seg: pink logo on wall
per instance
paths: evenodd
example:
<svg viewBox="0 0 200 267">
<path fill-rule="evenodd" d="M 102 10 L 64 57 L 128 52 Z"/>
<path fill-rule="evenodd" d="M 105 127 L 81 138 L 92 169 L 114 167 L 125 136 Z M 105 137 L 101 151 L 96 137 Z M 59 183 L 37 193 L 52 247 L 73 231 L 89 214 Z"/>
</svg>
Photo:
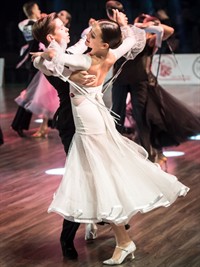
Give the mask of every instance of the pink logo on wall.
<svg viewBox="0 0 200 267">
<path fill-rule="evenodd" d="M 159 75 L 160 77 L 164 77 L 166 78 L 172 74 L 174 69 L 176 68 L 176 63 L 174 59 L 174 58 L 171 57 L 171 55 L 165 55 L 162 59 L 162 55 L 161 58 L 159 69 Z M 159 57 L 158 57 L 154 60 L 153 69 L 152 71 L 155 73 L 157 73 L 157 69 L 159 62 Z"/>
<path fill-rule="evenodd" d="M 198 54 L 179 54 L 175 55 L 169 54 L 162 54 L 160 59 L 160 54 L 158 54 L 153 57 L 152 70 L 153 73 L 156 77 L 158 72 L 158 80 L 164 84 L 198 84 L 199 87 L 200 73 L 200 55 Z M 160 62 L 160 66 L 158 67 L 159 62 Z"/>
<path fill-rule="evenodd" d="M 159 75 L 163 77 L 169 76 L 171 74 L 172 70 L 171 64 L 170 66 L 168 63 L 167 65 L 165 61 L 161 61 Z"/>
</svg>

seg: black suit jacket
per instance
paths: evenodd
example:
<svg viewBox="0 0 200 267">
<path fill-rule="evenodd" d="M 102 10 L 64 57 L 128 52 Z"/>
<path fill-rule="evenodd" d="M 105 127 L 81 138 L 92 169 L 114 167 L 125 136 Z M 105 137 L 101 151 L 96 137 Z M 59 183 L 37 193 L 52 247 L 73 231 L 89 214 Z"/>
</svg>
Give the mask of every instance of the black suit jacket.
<svg viewBox="0 0 200 267">
<path fill-rule="evenodd" d="M 54 119 L 55 126 L 58 130 L 59 131 L 59 135 L 64 146 L 64 149 L 67 155 L 72 138 L 75 132 L 75 127 L 73 118 L 71 105 L 69 93 L 69 83 L 64 81 L 57 77 L 51 76 L 45 76 L 52 86 L 57 90 L 60 103 L 59 107 L 55 114 Z"/>
</svg>

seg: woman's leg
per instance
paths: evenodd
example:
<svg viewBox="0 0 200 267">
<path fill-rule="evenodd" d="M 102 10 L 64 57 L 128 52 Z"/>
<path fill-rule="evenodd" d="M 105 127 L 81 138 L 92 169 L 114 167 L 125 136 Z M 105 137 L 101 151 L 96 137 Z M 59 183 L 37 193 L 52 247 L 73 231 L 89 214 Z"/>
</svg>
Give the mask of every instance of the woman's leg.
<svg viewBox="0 0 200 267">
<path fill-rule="evenodd" d="M 43 122 L 41 124 L 39 128 L 32 136 L 33 137 L 37 137 L 35 138 L 42 137 L 47 137 L 48 131 L 48 118 L 43 118 Z"/>
<path fill-rule="evenodd" d="M 129 236 L 129 235 L 124 226 L 118 226 L 114 224 L 111 224 L 112 229 L 114 233 L 116 242 L 116 246 L 122 247 L 126 247 L 131 241 L 132 243 L 132 241 Z"/>
<path fill-rule="evenodd" d="M 116 242 L 116 246 L 112 256 L 113 257 L 103 262 L 104 264 L 111 265 L 115 265 L 120 264 L 124 261 L 127 256 L 131 255 L 132 260 L 134 257 L 134 252 L 136 249 L 136 247 L 134 243 L 129 236 L 124 226 L 118 226 L 114 224 L 111 224 L 112 229 L 114 233 Z"/>
</svg>

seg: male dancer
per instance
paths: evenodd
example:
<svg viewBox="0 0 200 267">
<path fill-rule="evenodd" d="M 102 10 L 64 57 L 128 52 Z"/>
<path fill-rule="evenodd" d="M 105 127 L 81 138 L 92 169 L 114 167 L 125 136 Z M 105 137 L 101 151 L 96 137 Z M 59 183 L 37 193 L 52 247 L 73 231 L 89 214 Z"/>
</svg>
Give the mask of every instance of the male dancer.
<svg viewBox="0 0 200 267">
<path fill-rule="evenodd" d="M 72 110 L 71 105 L 69 93 L 69 84 L 60 79 L 61 78 L 51 76 L 51 72 L 46 68 L 46 72 L 42 71 L 45 75 L 47 79 L 53 87 L 57 90 L 59 99 L 60 99 L 60 103 L 59 107 L 54 116 L 54 126 L 58 129 L 59 133 L 67 157 L 70 144 L 73 136 L 75 132 L 75 128 L 72 114 Z M 64 257 L 70 259 L 77 259 L 78 255 L 73 243 L 76 232 L 80 224 L 78 223 L 72 222 L 64 219 L 63 223 L 63 227 L 61 233 L 60 240 L 62 251 Z M 88 73 L 83 71 L 81 72 L 77 72 L 72 74 L 70 70 L 67 70 L 69 74 L 71 80 L 82 85 L 91 86 L 95 80 L 95 75 L 88 75 Z M 85 42 L 86 36 L 84 36 L 73 46 L 68 48 L 66 52 L 69 53 L 79 54 L 84 53 L 87 49 Z M 89 231 L 93 233 L 93 237 L 95 237 L 95 232 L 94 234 L 91 225 Z"/>
<path fill-rule="evenodd" d="M 28 70 L 28 76 L 27 83 L 28 85 L 36 73 L 37 71 L 33 66 L 31 59 L 30 52 L 36 51 L 40 50 L 40 47 L 39 42 L 34 39 L 32 35 L 32 27 L 35 21 L 41 17 L 41 12 L 38 5 L 35 1 L 27 2 L 23 5 L 23 10 L 27 18 L 18 24 L 19 28 L 22 32 L 27 43 L 26 49 L 25 49 L 20 57 L 19 62 L 16 68 L 19 68 L 23 66 Z M 12 129 L 17 132 L 20 137 L 26 137 L 26 135 L 24 134 L 23 130 L 28 130 L 32 116 L 32 113 L 21 106 L 19 106 L 16 113 L 11 125 Z"/>
<path fill-rule="evenodd" d="M 69 83 L 65 82 L 57 77 L 50 76 L 46 76 L 47 79 L 52 85 L 57 90 L 60 101 L 60 105 L 54 116 L 55 127 L 59 130 L 59 134 L 67 157 L 67 155 L 72 138 L 75 132 L 75 128 L 73 118 L 71 105 L 69 93 Z M 72 222 L 64 219 L 63 223 L 63 227 L 61 233 L 60 240 L 62 251 L 64 257 L 70 259 L 77 259 L 78 255 L 73 243 L 75 236 L 76 232 L 78 229 L 80 224 L 78 223 Z M 77 83 L 78 82 L 84 84 L 86 80 L 91 81 L 89 77 L 86 72 L 81 72 L 79 73 L 75 73 L 70 76 L 70 79 Z"/>
</svg>

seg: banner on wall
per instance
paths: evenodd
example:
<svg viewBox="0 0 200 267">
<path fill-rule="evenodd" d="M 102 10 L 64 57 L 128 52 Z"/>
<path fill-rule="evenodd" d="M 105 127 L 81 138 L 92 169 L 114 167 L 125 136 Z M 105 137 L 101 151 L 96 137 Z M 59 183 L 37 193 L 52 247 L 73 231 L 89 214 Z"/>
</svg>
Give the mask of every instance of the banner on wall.
<svg viewBox="0 0 200 267">
<path fill-rule="evenodd" d="M 159 71 L 158 80 L 160 84 L 187 84 L 200 85 L 200 54 L 176 54 L 175 56 L 172 54 L 162 54 L 160 60 L 160 66 Z M 152 67 L 152 71 L 154 75 L 157 75 L 157 71 L 159 59 L 159 55 L 155 55 L 153 59 Z"/>
</svg>

